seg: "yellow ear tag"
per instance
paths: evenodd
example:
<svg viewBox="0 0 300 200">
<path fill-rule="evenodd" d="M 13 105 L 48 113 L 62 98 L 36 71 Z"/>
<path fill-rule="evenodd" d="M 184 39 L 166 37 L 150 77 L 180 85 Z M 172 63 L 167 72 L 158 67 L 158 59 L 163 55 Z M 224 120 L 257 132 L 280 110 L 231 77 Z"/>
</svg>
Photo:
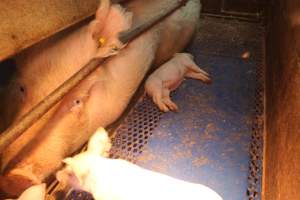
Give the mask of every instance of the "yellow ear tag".
<svg viewBox="0 0 300 200">
<path fill-rule="evenodd" d="M 105 38 L 101 37 L 100 37 L 98 41 L 99 43 L 99 47 L 105 46 L 104 45 L 106 41 Z"/>
</svg>

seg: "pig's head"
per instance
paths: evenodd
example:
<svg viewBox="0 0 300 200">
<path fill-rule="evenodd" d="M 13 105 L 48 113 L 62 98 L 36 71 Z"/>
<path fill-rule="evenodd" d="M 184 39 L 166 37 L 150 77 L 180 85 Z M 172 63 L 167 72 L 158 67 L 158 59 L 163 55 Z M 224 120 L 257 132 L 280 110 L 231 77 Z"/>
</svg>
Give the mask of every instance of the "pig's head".
<svg viewBox="0 0 300 200">
<path fill-rule="evenodd" d="M 70 157 L 63 160 L 66 165 L 65 168 L 57 172 L 56 175 L 57 180 L 65 187 L 70 187 L 77 190 L 85 189 L 81 187 L 83 187 L 85 179 L 89 173 L 91 167 L 95 161 L 95 158 L 101 156 L 106 158 L 111 147 L 111 143 L 107 133 L 103 128 L 99 128 L 89 141 L 87 150 L 84 152 L 74 156 L 75 157 Z"/>
</svg>

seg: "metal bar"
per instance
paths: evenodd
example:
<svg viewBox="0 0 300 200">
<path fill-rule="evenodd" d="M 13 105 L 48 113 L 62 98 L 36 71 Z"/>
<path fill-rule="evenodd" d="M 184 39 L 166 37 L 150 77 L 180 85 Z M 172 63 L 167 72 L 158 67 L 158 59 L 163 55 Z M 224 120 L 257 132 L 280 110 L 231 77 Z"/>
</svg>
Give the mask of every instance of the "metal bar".
<svg viewBox="0 0 300 200">
<path fill-rule="evenodd" d="M 201 13 L 201 17 L 208 17 L 224 19 L 232 20 L 245 21 L 243 22 L 257 23 L 261 22 L 261 19 L 259 18 L 251 18 L 239 16 L 229 15 L 223 13 L 221 14 L 217 14 L 205 13 Z"/>
<path fill-rule="evenodd" d="M 147 21 L 148 22 L 142 23 L 137 25 L 131 29 L 127 31 L 121 32 L 119 35 L 119 40 L 124 43 L 127 41 L 130 41 L 137 37 L 146 30 L 150 28 L 157 23 L 157 22 L 162 20 L 168 16 L 176 10 L 184 5 L 188 1 L 186 0 L 177 0 L 177 2 L 170 6 L 171 7 L 161 9 L 161 12 L 159 13 L 155 16 Z"/>
<path fill-rule="evenodd" d="M 10 144 L 15 140 L 22 135 L 23 132 L 27 130 L 30 126 L 47 112 L 53 106 L 61 100 L 64 96 L 67 93 L 92 72 L 99 66 L 103 63 L 105 59 L 101 58 L 93 58 L 82 68 L 74 75 L 49 95 L 45 99 L 40 102 L 30 111 L 26 114 L 15 124 L 10 127 L 5 131 L 1 134 L 0 141 L 0 153 Z M 138 25 L 127 31 L 120 33 L 119 40 L 124 43 L 128 43 L 129 42 L 150 28 L 157 23 L 162 19 L 170 14 L 178 8 L 182 6 L 188 0 L 178 0 L 174 5 L 170 5 L 170 8 L 164 9 L 159 14 L 154 16 L 145 22 Z"/>
</svg>

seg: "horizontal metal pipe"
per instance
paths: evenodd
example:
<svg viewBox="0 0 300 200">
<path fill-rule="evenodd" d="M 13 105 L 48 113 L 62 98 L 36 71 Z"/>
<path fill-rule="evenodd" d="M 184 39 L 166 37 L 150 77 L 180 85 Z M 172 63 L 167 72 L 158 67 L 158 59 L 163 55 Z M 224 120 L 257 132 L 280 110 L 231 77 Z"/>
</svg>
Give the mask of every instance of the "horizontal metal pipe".
<svg viewBox="0 0 300 200">
<path fill-rule="evenodd" d="M 73 88 L 85 78 L 95 70 L 104 62 L 105 58 L 94 58 L 91 60 L 75 74 L 49 95 L 35 106 L 34 108 L 22 117 L 19 121 L 14 124 L 1 134 L 0 141 L 0 153 L 10 144 L 19 137 L 31 126 L 57 103 Z M 126 31 L 119 34 L 119 40 L 125 44 L 129 42 L 147 30 L 167 16 L 180 7 L 185 4 L 186 0 L 178 0 L 168 8 L 164 9 L 158 14 L 152 17 L 145 22 L 138 25 Z"/>
<path fill-rule="evenodd" d="M 176 10 L 184 5 L 188 1 L 186 0 L 177 0 L 174 4 L 170 5 L 170 7 L 160 9 L 160 12 L 156 15 L 149 19 L 145 22 L 137 25 L 131 29 L 127 31 L 121 32 L 119 35 L 119 40 L 124 43 L 125 43 L 128 41 L 130 41 L 137 37 L 148 29 L 150 28 L 171 14 Z"/>
</svg>

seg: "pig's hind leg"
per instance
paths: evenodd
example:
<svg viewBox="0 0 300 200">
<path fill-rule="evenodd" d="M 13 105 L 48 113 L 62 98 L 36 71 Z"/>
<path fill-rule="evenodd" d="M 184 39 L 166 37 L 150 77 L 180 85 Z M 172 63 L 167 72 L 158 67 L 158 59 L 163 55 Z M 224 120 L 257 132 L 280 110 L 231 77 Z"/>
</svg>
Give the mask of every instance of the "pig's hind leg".
<svg viewBox="0 0 300 200">
<path fill-rule="evenodd" d="M 201 73 L 197 72 L 190 71 L 186 73 L 185 77 L 188 78 L 196 79 L 204 82 L 205 83 L 209 84 L 211 83 L 211 79 L 207 76 Z"/>
<path fill-rule="evenodd" d="M 200 68 L 194 61 L 192 56 L 187 56 L 189 57 L 185 57 L 183 63 L 187 68 L 188 69 L 185 75 L 186 78 L 190 78 L 200 80 L 206 83 L 211 83 L 211 79 L 209 74 Z"/>
</svg>

